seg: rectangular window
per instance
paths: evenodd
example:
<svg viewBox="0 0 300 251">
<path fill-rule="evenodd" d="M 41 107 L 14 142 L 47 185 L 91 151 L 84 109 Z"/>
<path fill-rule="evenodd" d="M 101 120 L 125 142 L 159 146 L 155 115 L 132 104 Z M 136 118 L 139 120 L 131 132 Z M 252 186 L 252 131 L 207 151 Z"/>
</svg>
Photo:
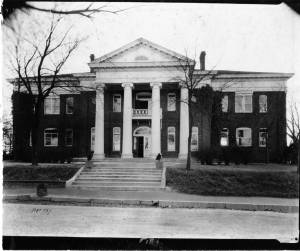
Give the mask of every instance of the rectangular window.
<svg viewBox="0 0 300 251">
<path fill-rule="evenodd" d="M 267 111 L 267 96 L 265 95 L 259 95 L 259 112 L 262 113 L 266 113 Z"/>
<path fill-rule="evenodd" d="M 238 113 L 251 113 L 252 111 L 252 94 L 236 94 L 235 99 L 235 112 Z"/>
<path fill-rule="evenodd" d="M 266 147 L 267 145 L 267 141 L 268 135 L 267 128 L 260 128 L 259 131 L 259 147 Z"/>
<path fill-rule="evenodd" d="M 91 151 L 94 151 L 95 139 L 95 127 L 92 127 L 91 130 Z"/>
<path fill-rule="evenodd" d="M 59 114 L 60 112 L 60 97 L 55 95 L 51 95 L 53 96 L 48 96 L 44 101 L 44 114 Z"/>
<path fill-rule="evenodd" d="M 74 98 L 72 97 L 67 97 L 66 100 L 66 114 L 73 114 L 74 112 Z"/>
<path fill-rule="evenodd" d="M 228 112 L 228 95 L 224 95 L 226 96 L 223 96 L 222 101 L 222 112 Z"/>
<path fill-rule="evenodd" d="M 58 146 L 58 130 L 55 128 L 48 128 L 44 130 L 44 146 Z"/>
<path fill-rule="evenodd" d="M 198 127 L 192 127 L 191 143 L 191 151 L 198 151 Z"/>
<path fill-rule="evenodd" d="M 247 127 L 243 128 L 237 128 L 236 131 L 236 140 L 237 146 L 251 146 L 252 144 L 252 133 L 251 128 L 246 128 Z"/>
<path fill-rule="evenodd" d="M 114 127 L 113 130 L 113 151 L 120 151 L 121 138 L 120 135 L 120 127 Z"/>
<path fill-rule="evenodd" d="M 176 94 L 174 93 L 168 93 L 167 108 L 168 111 L 176 111 Z"/>
<path fill-rule="evenodd" d="M 65 146 L 73 146 L 73 130 L 71 129 L 66 129 L 65 134 Z"/>
<path fill-rule="evenodd" d="M 121 112 L 121 96 L 120 94 L 117 94 L 113 95 L 113 112 Z"/>
<path fill-rule="evenodd" d="M 223 128 L 221 132 L 220 139 L 220 145 L 223 146 L 229 146 L 229 132 L 228 128 Z"/>
<path fill-rule="evenodd" d="M 167 139 L 168 145 L 168 151 L 175 151 L 175 146 L 176 148 L 175 141 L 175 127 L 168 127 L 168 141 Z"/>
</svg>

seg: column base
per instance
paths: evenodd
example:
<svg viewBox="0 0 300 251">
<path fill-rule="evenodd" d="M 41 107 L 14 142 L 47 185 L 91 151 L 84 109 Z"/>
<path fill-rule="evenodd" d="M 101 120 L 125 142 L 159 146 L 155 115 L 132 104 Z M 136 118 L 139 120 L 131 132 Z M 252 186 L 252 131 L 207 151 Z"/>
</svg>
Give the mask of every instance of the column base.
<svg viewBox="0 0 300 251">
<path fill-rule="evenodd" d="M 123 159 L 128 159 L 133 158 L 133 157 L 132 153 L 128 153 L 126 154 L 122 154 L 121 157 Z"/>
<path fill-rule="evenodd" d="M 95 152 L 92 159 L 95 160 L 100 159 L 104 159 L 105 158 L 105 154 L 95 154 Z"/>
<path fill-rule="evenodd" d="M 179 159 L 187 159 L 187 157 L 188 153 L 179 153 L 178 158 Z"/>
</svg>

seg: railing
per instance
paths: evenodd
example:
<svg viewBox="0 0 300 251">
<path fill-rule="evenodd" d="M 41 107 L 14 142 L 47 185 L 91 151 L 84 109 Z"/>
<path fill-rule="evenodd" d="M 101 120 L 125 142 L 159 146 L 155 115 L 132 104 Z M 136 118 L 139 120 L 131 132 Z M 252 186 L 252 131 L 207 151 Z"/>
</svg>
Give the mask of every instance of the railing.
<svg viewBox="0 0 300 251">
<path fill-rule="evenodd" d="M 151 110 L 145 109 L 132 109 L 132 117 L 135 118 L 147 118 L 151 117 Z"/>
<path fill-rule="evenodd" d="M 151 119 L 152 112 L 151 109 L 132 109 L 132 118 L 135 119 Z M 160 109 L 160 118 L 162 118 L 162 109 Z"/>
</svg>

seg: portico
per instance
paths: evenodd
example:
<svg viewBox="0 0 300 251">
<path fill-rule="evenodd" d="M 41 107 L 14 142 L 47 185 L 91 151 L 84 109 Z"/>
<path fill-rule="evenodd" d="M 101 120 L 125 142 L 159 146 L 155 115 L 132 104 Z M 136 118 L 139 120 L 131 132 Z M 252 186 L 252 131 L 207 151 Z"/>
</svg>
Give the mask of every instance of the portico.
<svg viewBox="0 0 300 251">
<path fill-rule="evenodd" d="M 162 152 L 161 148 L 163 143 L 161 139 L 162 132 L 161 131 L 163 117 L 162 113 L 161 96 L 161 90 L 166 85 L 170 86 L 179 91 L 183 98 L 187 91 L 178 89 L 178 79 L 183 78 L 183 73 L 179 66 L 184 57 L 160 46 L 152 43 L 144 39 L 139 39 L 131 43 L 92 62 L 88 65 L 96 72 L 96 78 L 95 85 L 98 86 L 96 101 L 95 128 L 95 137 L 94 158 L 105 158 L 104 143 L 104 102 L 103 97 L 105 92 L 105 88 L 113 85 L 117 85 L 121 86 L 123 90 L 122 121 L 121 140 L 122 138 L 121 159 L 133 158 L 134 141 L 133 121 L 140 121 L 147 122 L 151 129 L 151 135 L 149 142 L 149 157 L 155 158 L 157 154 Z M 180 147 L 179 158 L 186 158 L 187 152 L 188 120 L 187 106 L 184 102 L 180 102 L 180 95 L 177 98 L 181 109 L 175 112 L 180 118 L 176 126 L 180 127 L 180 140 L 176 142 Z M 143 84 L 147 85 L 149 89 L 140 92 L 139 94 L 133 95 L 133 90 Z M 134 100 L 137 107 L 132 106 Z M 148 97 L 145 92 L 149 93 Z"/>
</svg>

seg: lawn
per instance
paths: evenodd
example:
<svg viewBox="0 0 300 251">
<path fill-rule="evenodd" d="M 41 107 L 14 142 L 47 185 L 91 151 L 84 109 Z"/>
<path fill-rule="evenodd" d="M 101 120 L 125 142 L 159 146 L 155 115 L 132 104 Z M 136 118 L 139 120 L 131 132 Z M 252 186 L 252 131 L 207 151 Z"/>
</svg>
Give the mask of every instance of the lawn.
<svg viewBox="0 0 300 251">
<path fill-rule="evenodd" d="M 33 180 L 33 181 L 37 180 L 60 181 L 65 181 L 71 178 L 76 173 L 79 168 L 80 167 L 62 166 L 63 165 L 57 166 L 52 166 L 35 167 L 29 166 L 8 166 L 3 168 L 3 177 L 4 181 L 11 180 L 16 180 L 20 181 L 27 180 Z"/>
<path fill-rule="evenodd" d="M 297 172 L 261 172 L 237 170 L 236 171 L 222 170 L 207 170 L 195 169 L 188 172 L 183 168 L 167 168 L 166 177 L 167 186 L 179 192 L 203 195 L 226 196 L 260 196 L 273 197 L 298 198 L 299 194 L 298 190 L 299 180 Z"/>
</svg>

